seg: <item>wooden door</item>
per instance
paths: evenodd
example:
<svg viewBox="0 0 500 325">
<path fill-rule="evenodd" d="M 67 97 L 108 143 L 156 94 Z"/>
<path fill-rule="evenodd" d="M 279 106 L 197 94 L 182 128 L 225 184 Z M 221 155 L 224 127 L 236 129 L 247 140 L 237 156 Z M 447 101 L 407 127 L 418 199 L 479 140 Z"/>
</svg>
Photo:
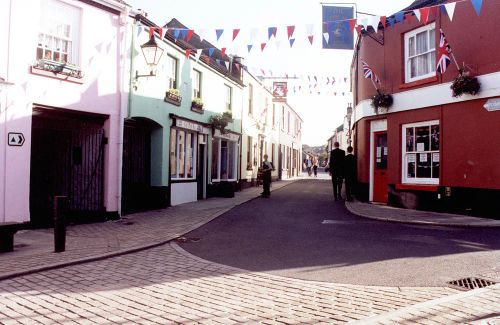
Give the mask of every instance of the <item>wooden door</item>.
<svg viewBox="0 0 500 325">
<path fill-rule="evenodd" d="M 388 155 L 387 138 L 387 131 L 377 132 L 374 135 L 374 164 L 373 187 L 373 202 L 388 203 L 388 191 L 387 168 L 387 159 Z"/>
</svg>

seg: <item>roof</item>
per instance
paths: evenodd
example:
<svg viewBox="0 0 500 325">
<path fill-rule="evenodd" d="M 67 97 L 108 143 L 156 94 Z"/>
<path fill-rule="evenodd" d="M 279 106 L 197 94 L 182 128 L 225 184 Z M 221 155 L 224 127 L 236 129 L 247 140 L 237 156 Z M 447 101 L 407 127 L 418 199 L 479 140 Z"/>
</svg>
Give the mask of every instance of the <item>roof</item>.
<svg viewBox="0 0 500 325">
<path fill-rule="evenodd" d="M 448 2 L 448 0 L 415 0 L 411 5 L 401 11 L 409 11 L 425 7 L 433 6 L 441 4 Z"/>
<path fill-rule="evenodd" d="M 337 127 L 336 131 L 339 132 L 343 131 L 344 129 L 344 125 L 343 124 L 341 125 L 338 127 Z"/>
</svg>

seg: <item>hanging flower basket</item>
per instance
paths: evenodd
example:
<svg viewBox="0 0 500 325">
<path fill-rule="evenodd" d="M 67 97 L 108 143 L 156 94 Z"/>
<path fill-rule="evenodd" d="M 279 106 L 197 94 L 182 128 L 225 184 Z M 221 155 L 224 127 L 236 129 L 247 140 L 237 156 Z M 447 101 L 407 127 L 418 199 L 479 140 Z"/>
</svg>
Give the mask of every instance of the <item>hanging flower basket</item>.
<svg viewBox="0 0 500 325">
<path fill-rule="evenodd" d="M 393 98 L 391 94 L 387 94 L 383 93 L 378 90 L 377 89 L 377 94 L 372 97 L 371 100 L 371 104 L 374 108 L 376 114 L 382 113 L 382 110 L 385 109 L 385 113 L 392 105 L 393 103 Z"/>
<path fill-rule="evenodd" d="M 210 124 L 212 124 L 212 128 L 215 129 L 219 129 L 222 135 L 226 132 L 225 128 L 227 127 L 228 123 L 232 121 L 232 117 L 231 113 L 226 112 L 224 113 L 216 114 L 211 116 L 209 120 Z"/>
<path fill-rule="evenodd" d="M 180 106 L 182 99 L 182 98 L 180 95 L 180 91 L 177 89 L 171 88 L 166 92 L 165 99 L 164 97 L 165 102 L 168 102 L 177 106 Z"/>
<path fill-rule="evenodd" d="M 459 97 L 463 94 L 475 95 L 479 92 L 480 88 L 480 83 L 476 77 L 470 76 L 469 72 L 464 72 L 463 70 L 459 70 L 459 75 L 454 79 L 450 88 L 452 89 L 452 97 Z"/>
</svg>

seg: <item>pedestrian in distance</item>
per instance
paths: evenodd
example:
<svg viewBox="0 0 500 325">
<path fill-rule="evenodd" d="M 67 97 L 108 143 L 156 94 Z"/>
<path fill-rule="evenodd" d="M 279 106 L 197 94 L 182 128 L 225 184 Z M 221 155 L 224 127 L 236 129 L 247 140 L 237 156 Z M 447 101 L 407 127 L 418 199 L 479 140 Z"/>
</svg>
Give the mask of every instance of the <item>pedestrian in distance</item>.
<svg viewBox="0 0 500 325">
<path fill-rule="evenodd" d="M 314 157 L 313 162 L 313 169 L 314 177 L 317 177 L 318 161 L 317 157 Z"/>
<path fill-rule="evenodd" d="M 347 154 L 344 159 L 344 173 L 345 183 L 346 201 L 353 201 L 353 192 L 354 194 L 357 179 L 356 174 L 357 176 L 357 169 L 356 158 L 353 153 L 353 147 L 349 146 L 347 149 Z"/>
<path fill-rule="evenodd" d="M 275 169 L 272 162 L 268 161 L 268 156 L 266 153 L 264 156 L 264 160 L 262 163 L 262 170 L 263 188 L 262 197 L 267 198 L 269 198 L 271 193 L 270 192 L 270 188 L 272 180 L 271 172 Z"/>
<path fill-rule="evenodd" d="M 330 151 L 329 164 L 329 172 L 332 178 L 333 190 L 334 197 L 335 201 L 341 200 L 342 198 L 341 193 L 343 181 L 343 171 L 344 165 L 345 151 L 339 148 L 339 143 L 335 141 L 334 145 L 334 149 Z"/>
<path fill-rule="evenodd" d="M 312 163 L 310 158 L 308 157 L 307 156 L 306 163 L 306 167 L 308 174 L 308 176 L 311 176 L 312 174 Z"/>
</svg>

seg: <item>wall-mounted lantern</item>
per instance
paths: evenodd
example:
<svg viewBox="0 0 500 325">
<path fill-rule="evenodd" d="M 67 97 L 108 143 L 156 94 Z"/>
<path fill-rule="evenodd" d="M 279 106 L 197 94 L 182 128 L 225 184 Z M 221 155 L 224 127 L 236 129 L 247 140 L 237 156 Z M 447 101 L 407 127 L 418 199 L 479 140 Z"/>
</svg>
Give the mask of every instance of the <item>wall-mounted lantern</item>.
<svg viewBox="0 0 500 325">
<path fill-rule="evenodd" d="M 156 43 L 154 35 L 151 35 L 149 41 L 140 46 L 146 62 L 150 68 L 150 73 L 145 75 L 139 75 L 137 70 L 136 73 L 136 79 L 140 77 L 146 77 L 155 76 L 154 68 L 157 66 L 162 55 L 164 50 Z"/>
</svg>

